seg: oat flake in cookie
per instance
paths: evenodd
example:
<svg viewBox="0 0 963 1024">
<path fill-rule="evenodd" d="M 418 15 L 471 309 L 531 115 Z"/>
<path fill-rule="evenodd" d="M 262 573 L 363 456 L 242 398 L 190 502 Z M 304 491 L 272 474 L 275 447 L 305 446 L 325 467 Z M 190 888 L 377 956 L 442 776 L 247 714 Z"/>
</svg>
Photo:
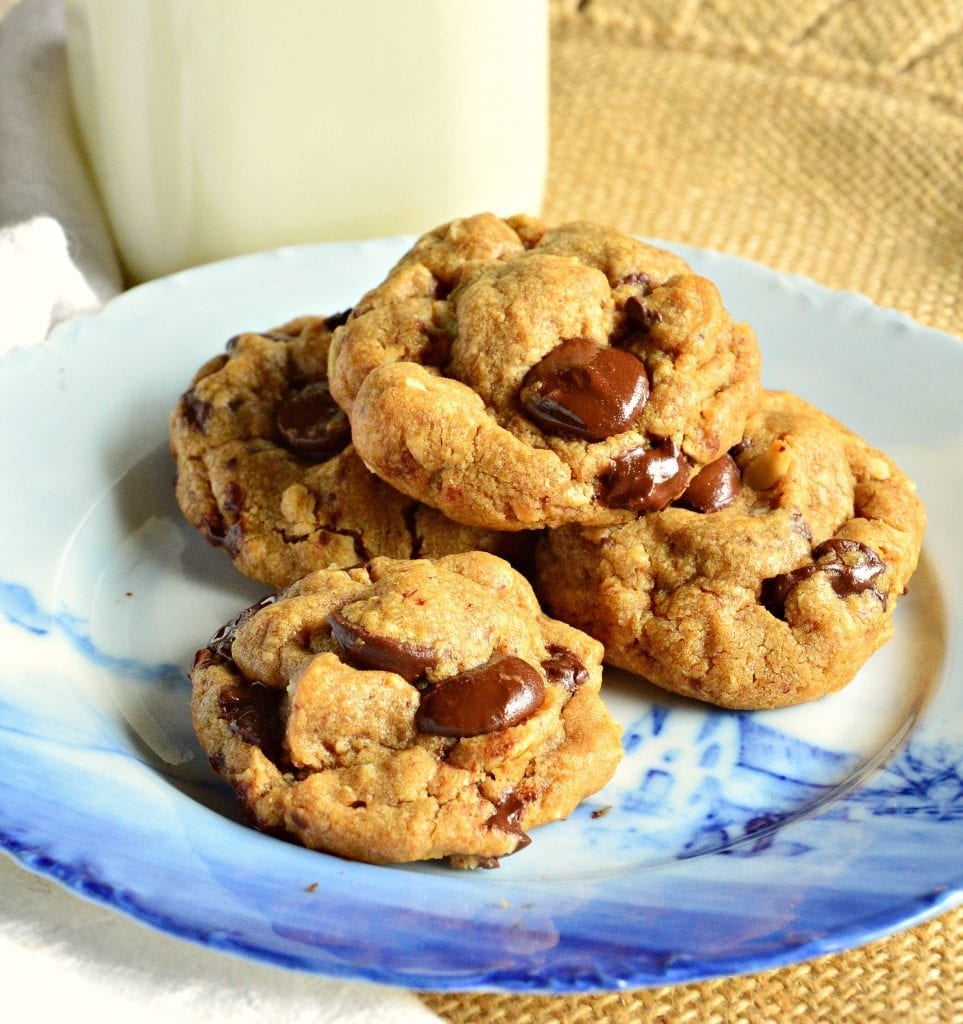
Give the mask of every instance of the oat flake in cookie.
<svg viewBox="0 0 963 1024">
<path fill-rule="evenodd" d="M 849 682 L 864 662 L 892 633 L 894 608 L 917 564 L 926 516 L 913 484 L 888 457 L 802 399 L 783 392 L 766 392 L 760 409 L 749 420 L 744 441 L 667 509 L 614 529 L 563 529 L 545 536 L 536 555 L 539 590 L 546 610 L 586 630 L 605 644 L 607 660 L 670 690 L 729 708 L 756 709 L 793 705 L 835 691 Z"/>
<path fill-rule="evenodd" d="M 311 848 L 377 864 L 443 858 L 460 867 L 488 866 L 527 845 L 532 827 L 568 816 L 581 800 L 607 783 L 621 757 L 620 730 L 599 699 L 602 650 L 596 640 L 542 614 L 529 584 L 501 558 L 474 551 L 433 560 L 376 559 L 361 568 L 318 571 L 240 615 L 198 653 L 192 673 L 194 729 L 215 770 L 232 785 L 252 822 L 265 831 L 287 836 Z"/>
<path fill-rule="evenodd" d="M 349 422 L 328 392 L 327 359 L 332 330 L 345 318 L 340 317 L 304 317 L 267 332 L 242 334 L 228 342 L 227 350 L 204 365 L 176 406 L 170 420 L 170 442 L 177 466 L 176 498 L 188 521 L 213 544 L 224 549 L 243 573 L 270 586 L 283 587 L 317 568 L 355 564 L 377 555 L 404 558 L 420 555 L 433 556 L 478 548 L 510 557 L 524 557 L 528 538 L 467 528 L 449 520 L 436 510 L 412 501 L 370 474 L 350 444 Z"/>
<path fill-rule="evenodd" d="M 422 237 L 379 285 L 364 296 L 333 338 L 329 368 L 332 394 L 349 415 L 357 449 L 370 469 L 399 489 L 463 523 L 504 531 L 575 523 L 610 526 L 663 507 L 685 490 L 690 476 L 735 445 L 759 393 L 759 354 L 755 336 L 746 325 L 733 323 L 712 283 L 696 274 L 678 257 L 609 228 L 580 221 L 551 230 L 530 217 L 501 219 L 485 214 L 450 223 Z"/>
</svg>

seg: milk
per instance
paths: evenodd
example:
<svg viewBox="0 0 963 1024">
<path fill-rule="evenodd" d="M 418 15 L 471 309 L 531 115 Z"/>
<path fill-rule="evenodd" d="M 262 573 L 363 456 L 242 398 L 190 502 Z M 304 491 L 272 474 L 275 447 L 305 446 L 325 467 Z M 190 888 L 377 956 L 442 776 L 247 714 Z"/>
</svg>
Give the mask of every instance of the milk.
<svg viewBox="0 0 963 1024">
<path fill-rule="evenodd" d="M 132 279 L 143 280 L 229 255 L 295 243 L 425 231 L 448 219 L 481 211 L 538 213 L 541 202 L 547 155 L 547 0 L 65 0 L 71 85 L 81 133 L 123 261 Z"/>
</svg>

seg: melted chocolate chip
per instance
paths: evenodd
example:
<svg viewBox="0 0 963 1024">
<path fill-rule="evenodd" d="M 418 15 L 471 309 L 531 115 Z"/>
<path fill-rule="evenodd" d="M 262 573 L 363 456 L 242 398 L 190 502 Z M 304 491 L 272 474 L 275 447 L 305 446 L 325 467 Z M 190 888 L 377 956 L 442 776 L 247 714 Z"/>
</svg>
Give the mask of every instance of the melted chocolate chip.
<svg viewBox="0 0 963 1024">
<path fill-rule="evenodd" d="M 237 520 L 226 529 L 221 541 L 221 546 L 224 550 L 232 559 L 237 557 L 242 547 L 245 537 L 245 531 L 241 520 Z"/>
<path fill-rule="evenodd" d="M 511 790 L 495 807 L 495 812 L 485 823 L 486 827 L 495 829 L 517 837 L 517 844 L 513 853 L 529 845 L 531 841 L 530 837 L 521 829 L 520 822 L 526 805 L 524 800 L 515 792 Z"/>
<path fill-rule="evenodd" d="M 825 573 L 835 593 L 842 598 L 868 591 L 880 601 L 885 610 L 888 596 L 875 588 L 874 581 L 884 568 L 884 564 L 875 551 L 860 542 L 839 538 L 831 538 L 813 549 L 813 562 L 764 581 L 760 594 L 760 601 L 767 610 L 776 617 L 782 619 L 785 615 L 785 602 L 789 593 L 795 586 L 819 572 Z"/>
<path fill-rule="evenodd" d="M 647 273 L 640 271 L 636 271 L 625 276 L 616 281 L 616 287 L 624 285 L 640 286 L 644 292 L 648 292 L 651 288 L 651 279 Z"/>
<path fill-rule="evenodd" d="M 249 607 L 243 610 L 230 621 L 218 630 L 198 656 L 205 653 L 216 659 L 231 662 L 231 648 L 238 628 L 259 610 L 272 604 L 277 600 L 277 594 L 270 594 Z"/>
<path fill-rule="evenodd" d="M 627 509 L 640 513 L 659 511 L 681 496 L 685 491 L 689 480 L 690 464 L 674 441 L 667 439 L 648 449 L 640 447 L 630 450 L 615 458 L 610 467 L 600 478 L 600 497 L 609 507 Z"/>
<path fill-rule="evenodd" d="M 423 346 L 419 349 L 417 360 L 420 364 L 441 368 L 447 364 L 451 356 L 452 337 L 450 333 L 440 328 L 421 322 L 419 326 L 419 331 L 425 339 Z"/>
<path fill-rule="evenodd" d="M 181 396 L 180 407 L 184 418 L 190 426 L 203 433 L 207 422 L 213 410 L 211 403 L 198 397 L 195 391 L 193 387 Z"/>
<path fill-rule="evenodd" d="M 572 338 L 563 341 L 529 371 L 522 382 L 519 399 L 527 415 L 548 434 L 597 442 L 627 429 L 643 409 L 649 397 L 648 377 L 641 361 L 629 352 L 583 338 Z"/>
<path fill-rule="evenodd" d="M 433 648 L 371 633 L 336 611 L 330 614 L 327 620 L 335 640 L 341 649 L 346 660 L 358 667 L 377 669 L 396 673 L 411 684 L 437 662 L 437 655 Z"/>
<path fill-rule="evenodd" d="M 198 525 L 199 531 L 209 544 L 215 547 L 222 547 L 228 527 L 219 510 L 215 510 L 212 514 L 203 514 Z"/>
<path fill-rule="evenodd" d="M 258 682 L 247 685 L 239 683 L 224 688 L 219 695 L 218 702 L 222 719 L 227 722 L 232 732 L 246 742 L 259 748 L 272 761 L 277 763 L 280 757 L 283 728 L 280 709 L 281 691 Z"/>
<path fill-rule="evenodd" d="M 730 448 L 729 453 L 733 458 L 737 458 L 753 447 L 754 442 L 752 438 L 745 437 Z"/>
<path fill-rule="evenodd" d="M 349 308 L 337 313 L 329 316 L 325 318 L 324 323 L 325 328 L 329 331 L 333 331 L 338 327 L 344 325 L 348 320 L 353 309 Z"/>
<path fill-rule="evenodd" d="M 285 446 L 295 454 L 308 459 L 317 460 L 331 456 L 344 448 L 350 440 L 350 428 L 346 414 L 336 404 L 330 394 L 327 381 L 316 381 L 290 393 L 279 408 L 276 419 L 277 428 Z"/>
<path fill-rule="evenodd" d="M 662 310 L 650 308 L 638 296 L 630 296 L 625 304 L 625 311 L 629 321 L 645 334 L 656 324 L 663 321 Z"/>
<path fill-rule="evenodd" d="M 229 538 L 240 533 L 241 528 L 239 522 L 229 525 L 223 515 L 222 510 L 237 516 L 241 513 L 244 503 L 244 491 L 236 481 L 230 481 L 220 498 L 220 507 L 202 516 L 198 526 L 199 531 L 212 546 L 225 548 L 234 556 L 237 550 L 232 550 Z"/>
<path fill-rule="evenodd" d="M 423 694 L 416 716 L 416 727 L 422 732 L 441 736 L 462 738 L 497 732 L 519 724 L 535 713 L 544 700 L 545 687 L 541 674 L 532 666 L 516 656 L 494 657 L 486 663 L 436 683 Z"/>
<path fill-rule="evenodd" d="M 221 499 L 221 507 L 226 511 L 235 515 L 239 514 L 243 509 L 245 501 L 245 496 L 243 488 L 235 481 L 231 481 L 227 483 Z"/>
<path fill-rule="evenodd" d="M 569 649 L 554 645 L 548 647 L 549 658 L 540 663 L 549 682 L 561 686 L 571 693 L 588 680 L 588 672 L 581 660 Z"/>
<path fill-rule="evenodd" d="M 741 486 L 741 475 L 738 465 L 730 455 L 726 454 L 705 466 L 692 478 L 679 502 L 696 511 L 703 513 L 713 513 L 729 506 L 737 499 Z"/>
<path fill-rule="evenodd" d="M 820 558 L 830 553 L 834 556 L 834 560 L 820 567 L 829 575 L 831 584 L 836 594 L 842 597 L 846 597 L 868 591 L 872 592 L 886 606 L 886 596 L 875 588 L 874 581 L 884 570 L 884 564 L 875 551 L 860 542 L 841 538 L 832 538 L 819 545 L 814 551 L 814 558 Z"/>
<path fill-rule="evenodd" d="M 808 564 L 777 576 L 763 581 L 760 596 L 760 602 L 775 618 L 784 619 L 785 613 L 785 602 L 790 591 L 799 583 L 815 574 L 819 570 L 815 564 Z"/>
</svg>

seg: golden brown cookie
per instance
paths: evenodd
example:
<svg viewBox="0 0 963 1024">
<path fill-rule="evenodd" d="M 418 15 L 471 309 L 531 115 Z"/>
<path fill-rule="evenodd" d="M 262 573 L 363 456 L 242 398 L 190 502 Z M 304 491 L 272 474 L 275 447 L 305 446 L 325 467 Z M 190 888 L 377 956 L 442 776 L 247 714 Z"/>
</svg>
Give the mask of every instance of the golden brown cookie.
<svg viewBox="0 0 963 1024">
<path fill-rule="evenodd" d="M 329 367 L 332 394 L 350 416 L 355 445 L 369 468 L 396 487 L 460 522 L 509 531 L 573 523 L 600 525 L 620 523 L 664 506 L 684 488 L 691 473 L 721 455 L 742 436 L 746 416 L 759 393 L 759 351 L 750 327 L 733 323 L 714 285 L 676 256 L 607 227 L 579 221 L 550 231 L 533 218 L 501 219 L 485 214 L 450 223 L 422 237 L 378 286 L 366 294 L 334 336 Z"/>
<path fill-rule="evenodd" d="M 348 419 L 332 400 L 327 387 L 327 359 L 332 330 L 344 315 L 326 318 L 306 316 L 267 332 L 242 334 L 229 341 L 227 351 L 205 364 L 176 406 L 170 421 L 170 443 L 177 464 L 176 497 L 187 519 L 209 542 L 225 550 L 241 572 L 272 587 L 283 587 L 317 568 L 356 564 L 378 555 L 402 558 L 440 555 L 478 548 L 521 559 L 528 550 L 528 538 L 465 527 L 401 494 L 371 474 L 351 446 Z"/>
<path fill-rule="evenodd" d="M 379 558 L 360 568 L 317 571 L 228 624 L 196 657 L 192 675 L 194 729 L 215 770 L 232 785 L 253 822 L 266 831 L 286 835 L 311 848 L 375 863 L 447 858 L 458 867 L 490 866 L 528 843 L 527 829 L 568 816 L 581 799 L 606 784 L 621 757 L 620 730 L 599 699 L 602 648 L 595 640 L 542 614 L 529 584 L 504 561 L 487 553 L 473 552 L 432 560 L 401 561 Z"/>
<path fill-rule="evenodd" d="M 842 688 L 891 633 L 894 608 L 916 566 L 925 525 L 925 512 L 911 481 L 881 452 L 800 398 L 784 392 L 767 392 L 740 445 L 694 481 L 679 504 L 616 529 L 564 529 L 545 536 L 536 555 L 539 593 L 547 610 L 590 633 L 605 644 L 607 661 L 644 677 L 666 689 L 729 708 L 752 709 L 780 707 L 810 700 Z"/>
</svg>

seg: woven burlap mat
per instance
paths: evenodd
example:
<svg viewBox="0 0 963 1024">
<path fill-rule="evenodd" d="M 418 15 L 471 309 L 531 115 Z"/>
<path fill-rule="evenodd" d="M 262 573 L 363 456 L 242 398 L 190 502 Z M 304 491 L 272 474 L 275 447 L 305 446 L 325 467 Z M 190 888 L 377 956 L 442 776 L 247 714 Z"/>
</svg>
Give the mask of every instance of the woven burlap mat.
<svg viewBox="0 0 963 1024">
<path fill-rule="evenodd" d="M 549 223 L 580 217 L 608 222 L 632 232 L 730 252 L 843 289 L 858 291 L 938 328 L 963 336 L 963 0 L 681 0 L 554 0 L 552 32 L 552 149 L 544 214 Z M 602 1021 L 677 1024 L 963 1024 L 963 908 L 860 949 L 765 973 L 674 987 L 573 997 L 438 994 L 422 996 L 430 1007 L 453 1024 L 589 1024 Z"/>
</svg>

